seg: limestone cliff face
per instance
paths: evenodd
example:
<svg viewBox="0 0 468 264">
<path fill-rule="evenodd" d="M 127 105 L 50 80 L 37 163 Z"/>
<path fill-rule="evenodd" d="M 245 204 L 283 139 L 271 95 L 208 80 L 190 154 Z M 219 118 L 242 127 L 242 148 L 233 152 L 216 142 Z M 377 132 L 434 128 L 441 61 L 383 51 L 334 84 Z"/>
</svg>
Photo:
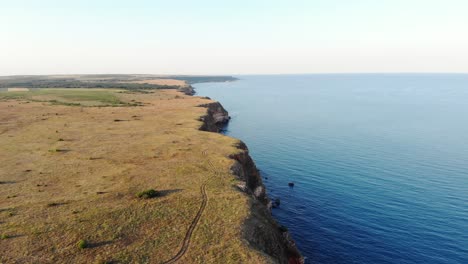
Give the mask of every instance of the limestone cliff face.
<svg viewBox="0 0 468 264">
<path fill-rule="evenodd" d="M 273 218 L 271 214 L 271 202 L 267 195 L 261 176 L 254 162 L 250 156 L 246 145 L 241 140 L 237 147 L 241 151 L 229 157 L 236 161 L 231 168 L 231 173 L 244 183 L 239 184 L 239 189 L 252 196 L 251 209 L 251 214 L 244 224 L 244 237 L 251 245 L 269 255 L 280 263 L 297 264 L 304 264 L 304 259 L 297 248 L 286 227 L 279 225 Z"/>
<path fill-rule="evenodd" d="M 205 107 L 207 108 L 207 112 L 205 116 L 200 117 L 200 121 L 204 122 L 200 128 L 200 130 L 214 132 L 219 132 L 224 125 L 228 122 L 230 118 L 228 114 L 228 113 L 219 102 L 214 102 L 212 103 L 211 103 L 200 105 L 200 107 Z"/>
<path fill-rule="evenodd" d="M 271 202 L 267 195 L 260 173 L 250 155 L 246 144 L 240 141 L 236 147 L 240 150 L 236 153 L 232 154 L 228 157 L 233 159 L 234 163 L 231 168 L 231 173 L 241 181 L 237 187 L 252 198 L 250 201 L 251 213 L 248 219 L 245 221 L 243 229 L 244 237 L 251 246 L 267 254 L 278 263 L 299 264 L 304 264 L 304 259 L 298 250 L 294 242 L 286 228 L 278 224 L 273 218 L 271 214 Z M 207 107 L 207 114 L 199 118 L 203 123 L 199 130 L 218 132 L 230 119 L 227 111 L 217 102 L 213 103 L 205 104 L 200 107 Z"/>
<path fill-rule="evenodd" d="M 251 194 L 258 200 L 267 205 L 269 204 L 269 200 L 266 195 L 266 191 L 264 186 L 262 180 L 261 176 L 253 160 L 248 153 L 248 149 L 244 142 L 240 141 L 236 147 L 241 150 L 240 152 L 235 154 L 231 154 L 229 157 L 235 161 L 234 165 L 231 168 L 231 173 L 237 176 L 241 180 L 246 184 L 244 184 L 239 186 L 240 189 Z"/>
</svg>

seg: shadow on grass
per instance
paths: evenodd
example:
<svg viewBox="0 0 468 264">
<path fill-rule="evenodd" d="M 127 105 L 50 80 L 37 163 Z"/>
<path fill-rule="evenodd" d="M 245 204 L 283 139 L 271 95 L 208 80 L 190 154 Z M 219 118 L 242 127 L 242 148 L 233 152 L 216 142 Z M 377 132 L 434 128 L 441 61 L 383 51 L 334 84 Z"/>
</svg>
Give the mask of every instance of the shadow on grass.
<svg viewBox="0 0 468 264">
<path fill-rule="evenodd" d="M 7 184 L 14 184 L 17 182 L 15 181 L 0 181 L 0 185 Z"/>
<path fill-rule="evenodd" d="M 0 208 L 0 213 L 3 212 L 10 212 L 14 210 L 16 208 Z"/>
<path fill-rule="evenodd" d="M 61 149 L 53 148 L 55 149 L 50 149 L 49 152 L 54 153 L 66 153 L 72 151 L 68 149 Z"/>
<path fill-rule="evenodd" d="M 182 191 L 184 190 L 182 189 L 170 189 L 168 190 L 159 190 L 158 193 L 158 197 L 162 197 L 175 193 Z"/>
<path fill-rule="evenodd" d="M 111 240 L 107 241 L 103 241 L 101 242 L 89 243 L 88 249 L 89 248 L 96 248 L 102 246 L 108 245 L 113 243 L 113 241 L 109 241 Z"/>
<path fill-rule="evenodd" d="M 68 204 L 68 202 L 51 202 L 47 204 L 47 207 L 55 207 Z"/>
<path fill-rule="evenodd" d="M 15 235 L 7 235 L 9 236 L 5 239 L 12 239 L 21 237 L 25 237 L 26 235 L 21 234 L 17 234 Z"/>
</svg>

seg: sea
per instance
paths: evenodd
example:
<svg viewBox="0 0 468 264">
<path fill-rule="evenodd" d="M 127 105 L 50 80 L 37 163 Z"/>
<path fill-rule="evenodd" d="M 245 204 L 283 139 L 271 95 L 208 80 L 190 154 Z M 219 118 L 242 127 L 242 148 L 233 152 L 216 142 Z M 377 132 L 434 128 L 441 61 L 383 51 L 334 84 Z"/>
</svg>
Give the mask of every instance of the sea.
<svg viewBox="0 0 468 264">
<path fill-rule="evenodd" d="M 224 133 L 244 141 L 261 172 L 269 197 L 280 200 L 280 207 L 272 210 L 275 219 L 288 228 L 308 263 L 427 263 L 468 264 L 468 75 L 460 74 L 312 74 L 307 75 L 260 75 L 236 76 L 239 80 L 232 82 L 194 84 L 197 95 L 209 97 L 220 102 L 229 112 L 232 118 Z M 287 186 L 292 181 L 295 187 Z"/>
</svg>

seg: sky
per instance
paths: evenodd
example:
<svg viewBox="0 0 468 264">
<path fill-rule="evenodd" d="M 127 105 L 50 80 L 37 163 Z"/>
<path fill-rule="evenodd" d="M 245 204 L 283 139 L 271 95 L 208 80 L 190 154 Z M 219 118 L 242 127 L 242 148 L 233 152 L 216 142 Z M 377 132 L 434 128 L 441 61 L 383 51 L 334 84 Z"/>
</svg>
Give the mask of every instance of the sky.
<svg viewBox="0 0 468 264">
<path fill-rule="evenodd" d="M 468 73 L 468 0 L 267 0 L 195 0 L 191 1 L 173 0 L 84 0 L 78 1 L 56 0 L 0 0 L 0 75 L 35 74 L 108 73 L 183 74 L 281 74 L 316 73 L 367 73 L 442 72 Z"/>
</svg>

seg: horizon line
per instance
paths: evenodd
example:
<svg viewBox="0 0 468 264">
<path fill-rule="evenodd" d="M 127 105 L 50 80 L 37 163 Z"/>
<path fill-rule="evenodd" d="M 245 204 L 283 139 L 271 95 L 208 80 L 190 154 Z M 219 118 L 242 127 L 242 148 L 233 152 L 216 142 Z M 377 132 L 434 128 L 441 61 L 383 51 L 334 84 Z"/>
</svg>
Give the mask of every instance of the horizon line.
<svg viewBox="0 0 468 264">
<path fill-rule="evenodd" d="M 20 74 L 0 75 L 0 77 L 7 77 L 30 76 L 56 76 L 79 75 L 152 75 L 164 77 L 177 76 L 248 76 L 261 75 L 265 76 L 272 75 L 378 75 L 426 75 L 430 74 L 447 75 L 467 75 L 468 72 L 324 72 L 322 73 L 246 73 L 206 74 L 189 74 L 173 73 L 169 74 L 153 73 L 78 73 L 38 74 Z"/>
</svg>

